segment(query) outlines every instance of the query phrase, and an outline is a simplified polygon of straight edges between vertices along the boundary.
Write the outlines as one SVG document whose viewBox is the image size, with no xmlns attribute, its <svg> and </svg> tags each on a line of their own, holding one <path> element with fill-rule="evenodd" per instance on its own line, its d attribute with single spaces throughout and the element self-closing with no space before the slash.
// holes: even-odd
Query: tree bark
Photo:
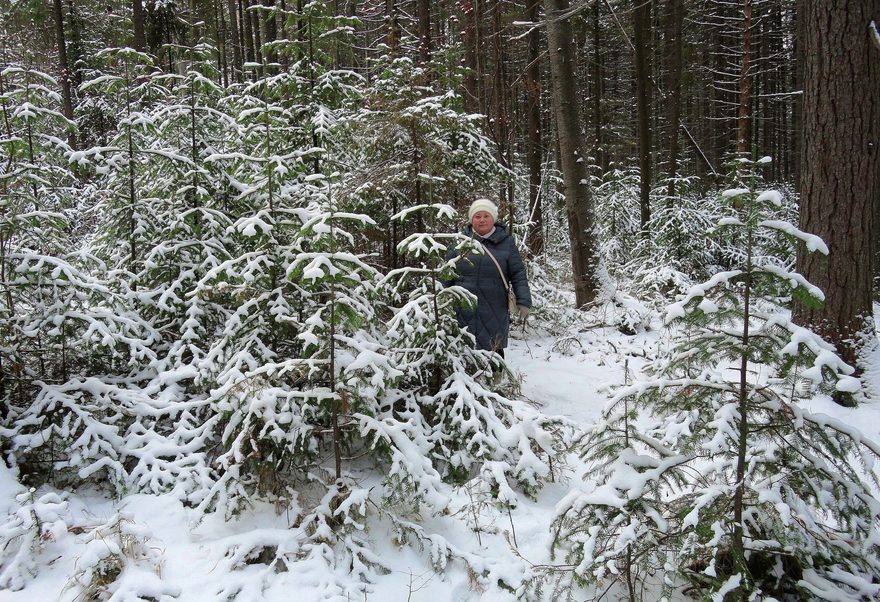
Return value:
<svg viewBox="0 0 880 602">
<path fill-rule="evenodd" d="M 752 0 L 743 0 L 743 39 L 742 62 L 739 83 L 738 125 L 737 148 L 738 155 L 746 156 L 750 154 L 750 135 L 751 113 L 750 109 L 751 95 L 752 14 Z"/>
<path fill-rule="evenodd" d="M 635 5 L 633 10 L 635 59 L 635 76 L 640 179 L 639 203 L 640 207 L 640 225 L 643 235 L 647 234 L 650 217 L 650 193 L 652 177 L 651 155 L 652 135 L 650 123 L 651 101 L 651 86 L 648 41 L 650 37 L 651 22 L 650 18 L 651 0 L 634 0 Z"/>
<path fill-rule="evenodd" d="M 417 0 L 418 29 L 419 33 L 419 46 L 418 51 L 420 63 L 425 67 L 430 59 L 432 49 L 431 20 L 430 4 L 429 0 Z"/>
<path fill-rule="evenodd" d="M 145 25 L 144 20 L 144 12 L 142 0 L 132 0 L 132 16 L 133 32 L 134 38 L 133 42 L 135 50 L 142 52 L 146 49 Z"/>
<path fill-rule="evenodd" d="M 810 309 L 799 303 L 795 308 L 795 317 L 800 323 L 809 325 L 833 343 L 844 360 L 855 367 L 861 341 L 874 336 L 871 298 L 874 255 L 875 206 L 880 200 L 880 49 L 873 44 L 869 24 L 880 15 L 880 0 L 851 0 L 843 3 L 832 0 L 813 0 L 804 3 L 805 47 L 800 228 L 824 238 L 831 255 L 807 254 L 802 245 L 797 258 L 797 270 L 825 292 L 825 306 L 821 309 Z"/>
<path fill-rule="evenodd" d="M 62 107 L 63 115 L 69 120 L 73 121 L 74 116 L 73 111 L 71 84 L 71 74 L 68 62 L 66 46 L 62 2 L 61 0 L 53 0 L 53 10 L 56 29 L 56 38 L 59 56 L 59 62 L 60 80 L 62 91 Z M 68 143 L 71 148 L 76 148 L 76 136 L 74 131 L 68 131 Z"/>
<path fill-rule="evenodd" d="M 679 135 L 681 108 L 682 42 L 682 28 L 684 17 L 684 5 L 683 0 L 667 0 L 665 23 L 665 57 L 667 77 L 665 106 L 667 114 L 667 176 L 668 180 L 667 195 L 670 199 L 676 194 L 675 180 L 678 174 L 679 148 Z"/>
<path fill-rule="evenodd" d="M 553 91 L 552 97 L 561 162 L 571 245 L 573 276 L 575 286 L 576 306 L 582 307 L 596 299 L 601 286 L 600 263 L 593 205 L 579 112 L 579 97 L 575 79 L 576 61 L 568 0 L 544 0 Z"/>
<path fill-rule="evenodd" d="M 239 26 L 237 6 L 236 0 L 227 0 L 229 16 L 229 20 L 230 36 L 232 41 L 233 57 L 233 64 L 232 69 L 234 81 L 240 83 L 243 81 L 243 64 L 242 60 L 243 54 Z"/>
<path fill-rule="evenodd" d="M 397 3 L 396 0 L 386 0 L 386 43 L 393 55 L 397 54 L 400 38 L 400 28 Z"/>
<path fill-rule="evenodd" d="M 464 0 L 462 7 L 464 22 L 464 64 L 466 71 L 463 82 L 465 97 L 465 105 L 468 111 L 473 112 L 481 111 L 482 101 L 480 90 L 480 82 L 481 74 L 479 64 L 480 57 L 477 0 Z"/>
<path fill-rule="evenodd" d="M 529 171 L 529 225 L 527 239 L 530 252 L 534 255 L 542 254 L 544 246 L 542 204 L 540 195 L 542 160 L 541 88 L 540 55 L 540 30 L 534 25 L 528 36 L 527 61 L 524 78 L 527 97 L 527 159 Z M 539 0 L 530 0 L 526 9 L 525 20 L 534 24 L 538 24 L 539 14 Z"/>
<path fill-rule="evenodd" d="M 609 167 L 609 155 L 605 142 L 604 113 L 601 100 L 603 96 L 604 86 L 604 75 L 603 40 L 600 13 L 601 2 L 595 2 L 592 15 L 594 42 L 594 54 L 592 62 L 592 90 L 593 128 L 594 134 L 593 149 L 594 155 L 602 173 L 606 172 Z"/>
</svg>

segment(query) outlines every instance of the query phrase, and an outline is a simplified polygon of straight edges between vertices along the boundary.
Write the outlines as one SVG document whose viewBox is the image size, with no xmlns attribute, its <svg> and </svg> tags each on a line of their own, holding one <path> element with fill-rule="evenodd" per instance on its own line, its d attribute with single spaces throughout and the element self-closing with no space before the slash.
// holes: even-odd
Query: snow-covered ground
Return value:
<svg viewBox="0 0 880 602">
<path fill-rule="evenodd" d="M 81 492 L 69 497 L 70 511 L 80 525 L 45 540 L 34 571 L 36 575 L 21 591 L 0 591 L 0 601 L 86 600 L 76 577 L 117 540 L 110 529 L 90 530 L 96 525 L 117 521 L 126 537 L 121 538 L 141 560 L 120 583 L 135 585 L 142 595 L 149 590 L 154 600 L 207 601 L 226 599 L 231 592 L 240 591 L 237 600 L 327 600 L 332 587 L 323 564 L 303 565 L 302 570 L 279 573 L 256 561 L 231 571 L 228 550 L 243 549 L 254 539 L 271 539 L 292 528 L 288 517 L 267 503 L 229 523 L 213 515 L 196 525 L 192 513 L 171 496 L 130 495 L 115 504 L 98 495 Z M 450 562 L 445 571 L 437 572 L 430 563 L 432 550 L 397 543 L 393 526 L 378 518 L 371 522 L 367 535 L 380 559 L 391 571 L 378 577 L 357 600 L 431 602 L 516 599 L 516 595 L 499 584 L 498 579 L 516 583 L 523 574 L 539 575 L 549 565 L 565 563 L 563 558 L 550 558 L 551 526 L 555 505 L 572 488 L 582 486 L 577 459 L 571 458 L 566 480 L 550 483 L 533 501 L 524 497 L 510 512 L 488 505 L 475 504 L 476 510 L 465 510 L 472 498 L 463 490 L 452 505 L 450 515 L 421 518 L 420 523 L 427 531 L 441 535 L 474 563 L 480 563 L 491 577 L 483 581 L 461 563 Z M 662 330 L 657 322 L 651 330 L 629 337 L 609 328 L 595 328 L 565 339 L 534 335 L 512 341 L 507 360 L 521 378 L 521 394 L 545 412 L 586 426 L 598 417 L 606 400 L 606 388 L 629 380 L 664 341 Z M 877 396 L 854 409 L 845 409 L 828 400 L 813 400 L 811 409 L 834 416 L 861 429 L 869 437 L 880 443 L 880 403 Z M 871 393 L 880 391 L 880 351 L 869 359 L 864 384 Z M 7 506 L 14 481 L 5 469 L 0 475 L 0 498 Z M 114 600 L 144 599 L 118 593 Z M 577 592 L 577 599 L 588 598 L 589 592 Z M 552 591 L 552 580 L 547 583 L 546 592 Z"/>
</svg>

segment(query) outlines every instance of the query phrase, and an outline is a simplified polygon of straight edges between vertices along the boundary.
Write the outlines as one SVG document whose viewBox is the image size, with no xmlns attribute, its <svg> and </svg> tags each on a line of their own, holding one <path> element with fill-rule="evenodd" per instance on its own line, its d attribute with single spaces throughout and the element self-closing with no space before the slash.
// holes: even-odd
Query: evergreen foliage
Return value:
<svg viewBox="0 0 880 602">
<path fill-rule="evenodd" d="M 667 311 L 676 337 L 672 351 L 655 365 L 652 376 L 617 391 L 603 413 L 603 419 L 576 442 L 592 469 L 583 477 L 596 480 L 596 486 L 572 493 L 558 508 L 554 546 L 574 567 L 574 580 L 595 583 L 620 580 L 631 597 L 657 573 L 667 573 L 663 586 L 671 590 L 687 582 L 706 595 L 819 597 L 825 599 L 873 597 L 880 591 L 872 582 L 877 570 L 880 505 L 871 493 L 876 484 L 870 468 L 880 449 L 841 423 L 803 408 L 801 402 L 820 391 L 848 395 L 858 391 L 859 381 L 847 375 L 854 371 L 835 355 L 833 347 L 808 330 L 793 324 L 780 300 L 796 296 L 821 302 L 822 293 L 771 256 L 759 254 L 757 241 L 783 238 L 801 240 L 810 250 L 828 253 L 822 241 L 775 217 L 782 199 L 778 191 L 756 191 L 754 178 L 744 175 L 745 181 L 721 195 L 735 210 L 717 226 L 736 231 L 745 244 L 737 265 L 694 287 Z"/>
</svg>

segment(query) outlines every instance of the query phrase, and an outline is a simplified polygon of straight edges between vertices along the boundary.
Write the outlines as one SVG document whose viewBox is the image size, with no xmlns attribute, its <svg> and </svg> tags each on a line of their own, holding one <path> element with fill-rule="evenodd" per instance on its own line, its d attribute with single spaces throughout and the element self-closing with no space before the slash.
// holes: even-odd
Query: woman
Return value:
<svg viewBox="0 0 880 602">
<path fill-rule="evenodd" d="M 477 296 L 477 304 L 475 309 L 460 308 L 457 313 L 459 323 L 473 334 L 478 348 L 496 352 L 503 357 L 503 350 L 507 345 L 510 320 L 506 285 L 511 286 L 516 298 L 517 310 L 522 320 L 526 320 L 532 303 L 525 267 L 512 237 L 504 224 L 496 223 L 498 207 L 488 199 L 477 199 L 471 204 L 468 214 L 469 224 L 462 233 L 482 243 L 485 254 L 472 254 L 462 258 L 457 264 L 457 277 L 448 283 L 461 286 Z"/>
</svg>

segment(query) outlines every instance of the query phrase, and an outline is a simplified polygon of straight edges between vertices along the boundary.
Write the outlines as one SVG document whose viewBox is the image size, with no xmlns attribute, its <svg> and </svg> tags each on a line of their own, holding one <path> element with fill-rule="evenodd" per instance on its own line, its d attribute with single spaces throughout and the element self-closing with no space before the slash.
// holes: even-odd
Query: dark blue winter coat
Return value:
<svg viewBox="0 0 880 602">
<path fill-rule="evenodd" d="M 475 337 L 478 348 L 497 351 L 507 347 L 510 320 L 506 290 L 496 265 L 487 254 L 470 254 L 457 261 L 457 275 L 455 279 L 444 284 L 461 286 L 477 296 L 477 306 L 475 310 L 459 308 L 457 315 L 460 325 L 467 328 Z M 463 234 L 483 243 L 486 250 L 492 253 L 503 271 L 508 283 L 513 287 L 518 305 L 531 307 L 532 301 L 525 268 L 519 252 L 505 225 L 495 222 L 495 230 L 487 239 L 474 234 L 471 224 L 466 227 Z M 450 258 L 455 255 L 455 251 L 450 251 Z"/>
</svg>

